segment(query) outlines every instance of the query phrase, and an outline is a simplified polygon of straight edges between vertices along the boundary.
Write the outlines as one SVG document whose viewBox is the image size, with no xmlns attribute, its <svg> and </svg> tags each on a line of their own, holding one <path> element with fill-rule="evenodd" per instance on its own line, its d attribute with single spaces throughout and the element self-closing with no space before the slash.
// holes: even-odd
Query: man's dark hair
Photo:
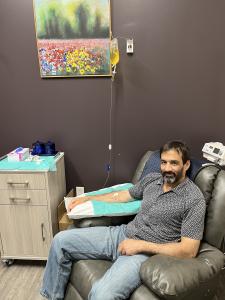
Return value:
<svg viewBox="0 0 225 300">
<path fill-rule="evenodd" d="M 162 153 L 171 150 L 175 150 L 180 154 L 182 155 L 182 160 L 184 165 L 189 159 L 190 161 L 190 152 L 189 148 L 186 144 L 185 142 L 178 140 L 174 140 L 176 141 L 169 141 L 160 148 L 160 158 Z"/>
</svg>

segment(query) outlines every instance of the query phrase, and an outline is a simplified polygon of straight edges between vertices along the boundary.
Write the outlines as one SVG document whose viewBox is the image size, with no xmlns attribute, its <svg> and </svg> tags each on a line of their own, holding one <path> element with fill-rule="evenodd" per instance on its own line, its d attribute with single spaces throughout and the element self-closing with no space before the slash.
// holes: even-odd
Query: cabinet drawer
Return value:
<svg viewBox="0 0 225 300">
<path fill-rule="evenodd" d="M 4 174 L 0 174 L 0 189 L 45 189 L 46 185 L 45 179 L 45 175 L 43 173 L 27 174 L 28 173 L 20 174 L 15 174 L 8 173 Z"/>
<path fill-rule="evenodd" d="M 13 189 L 15 190 L 1 190 L 0 193 L 0 204 L 4 204 L 23 205 L 46 205 L 47 203 L 47 199 L 46 190 L 17 190 Z"/>
</svg>

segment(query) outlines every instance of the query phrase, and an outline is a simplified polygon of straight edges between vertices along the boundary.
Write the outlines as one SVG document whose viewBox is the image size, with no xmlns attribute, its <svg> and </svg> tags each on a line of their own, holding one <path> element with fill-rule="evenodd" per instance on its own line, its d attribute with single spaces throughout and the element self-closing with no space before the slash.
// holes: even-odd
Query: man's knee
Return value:
<svg viewBox="0 0 225 300">
<path fill-rule="evenodd" d="M 63 231 L 59 232 L 54 236 L 52 243 L 53 245 L 57 245 L 62 243 L 64 241 L 65 237 L 65 232 Z"/>
<path fill-rule="evenodd" d="M 54 237 L 52 241 L 51 248 L 52 250 L 56 252 L 62 249 L 64 249 L 66 244 L 68 240 L 68 236 L 65 231 L 60 231 L 62 232 L 57 233 Z"/>
</svg>

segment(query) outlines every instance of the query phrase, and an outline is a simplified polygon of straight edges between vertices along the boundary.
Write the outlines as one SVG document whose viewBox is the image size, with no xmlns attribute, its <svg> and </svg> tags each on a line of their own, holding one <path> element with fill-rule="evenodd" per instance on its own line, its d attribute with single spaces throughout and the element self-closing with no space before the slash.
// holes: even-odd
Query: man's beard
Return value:
<svg viewBox="0 0 225 300">
<path fill-rule="evenodd" d="M 178 182 L 179 182 L 179 181 L 182 177 L 183 170 L 180 170 L 177 174 L 171 171 L 169 172 L 163 172 L 162 174 L 164 183 L 170 184 L 174 184 Z"/>
</svg>

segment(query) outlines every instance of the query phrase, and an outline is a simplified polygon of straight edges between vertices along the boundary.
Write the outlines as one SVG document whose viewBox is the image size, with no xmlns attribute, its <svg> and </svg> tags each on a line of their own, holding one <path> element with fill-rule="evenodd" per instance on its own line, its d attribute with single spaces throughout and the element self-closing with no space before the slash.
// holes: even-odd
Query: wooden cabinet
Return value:
<svg viewBox="0 0 225 300">
<path fill-rule="evenodd" d="M 0 243 L 1 259 L 38 259 L 43 260 L 47 259 L 50 245 L 53 237 L 58 231 L 57 206 L 66 194 L 64 163 L 64 155 L 61 153 L 56 159 L 56 171 L 0 171 Z"/>
</svg>

